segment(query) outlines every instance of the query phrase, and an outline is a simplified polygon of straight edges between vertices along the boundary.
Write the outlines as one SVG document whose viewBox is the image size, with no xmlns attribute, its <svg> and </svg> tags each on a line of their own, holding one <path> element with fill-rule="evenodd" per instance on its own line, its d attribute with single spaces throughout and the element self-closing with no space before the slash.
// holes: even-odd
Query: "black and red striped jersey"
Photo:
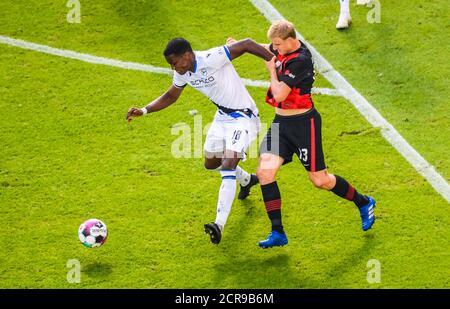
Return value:
<svg viewBox="0 0 450 309">
<path fill-rule="evenodd" d="M 311 108 L 313 105 L 310 95 L 314 80 L 314 66 L 311 53 L 307 47 L 303 42 L 299 41 L 301 45 L 299 49 L 291 53 L 284 55 L 279 54 L 278 51 L 274 50 L 272 44 L 270 44 L 270 49 L 277 58 L 277 74 L 279 81 L 283 82 L 291 88 L 291 92 L 283 102 L 277 102 L 274 100 L 270 87 L 267 94 L 266 102 L 276 107 L 287 109 L 296 109 Z"/>
</svg>

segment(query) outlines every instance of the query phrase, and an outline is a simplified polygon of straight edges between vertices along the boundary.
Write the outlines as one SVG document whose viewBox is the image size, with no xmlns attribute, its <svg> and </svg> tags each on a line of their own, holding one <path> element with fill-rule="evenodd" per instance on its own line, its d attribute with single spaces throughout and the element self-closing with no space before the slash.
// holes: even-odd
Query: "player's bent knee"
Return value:
<svg viewBox="0 0 450 309">
<path fill-rule="evenodd" d="M 271 183 L 275 181 L 276 171 L 267 169 L 258 168 L 256 172 L 256 174 L 260 183 L 260 184 L 264 185 L 265 184 Z"/>
<path fill-rule="evenodd" d="M 313 184 L 316 188 L 322 189 L 329 190 L 330 181 L 328 178 L 316 177 L 310 177 L 310 179 Z"/>
<path fill-rule="evenodd" d="M 221 167 L 222 165 L 222 169 L 233 170 L 231 169 L 236 169 L 237 166 L 239 162 L 239 159 L 224 159 L 222 162 Z"/>
<path fill-rule="evenodd" d="M 221 164 L 220 160 L 205 160 L 204 165 L 205 169 L 210 170 L 215 170 L 221 166 Z"/>
<path fill-rule="evenodd" d="M 206 162 L 204 164 L 204 168 L 208 170 L 214 170 L 218 168 L 216 167 L 215 166 L 210 164 Z"/>
</svg>

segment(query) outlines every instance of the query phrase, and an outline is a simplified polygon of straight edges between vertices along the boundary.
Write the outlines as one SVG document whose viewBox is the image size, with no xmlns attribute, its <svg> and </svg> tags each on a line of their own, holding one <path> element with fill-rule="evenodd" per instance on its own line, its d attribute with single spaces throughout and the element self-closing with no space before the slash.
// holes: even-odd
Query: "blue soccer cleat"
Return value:
<svg viewBox="0 0 450 309">
<path fill-rule="evenodd" d="M 369 203 L 365 206 L 364 206 L 359 209 L 362 222 L 362 227 L 363 231 L 366 231 L 370 229 L 373 225 L 375 221 L 374 210 L 376 201 L 372 198 L 373 197 L 367 196 Z"/>
<path fill-rule="evenodd" d="M 288 244 L 288 240 L 286 234 L 284 233 L 280 233 L 276 231 L 272 231 L 266 239 L 258 243 L 259 247 L 264 249 L 269 248 L 276 246 L 283 246 Z"/>
</svg>

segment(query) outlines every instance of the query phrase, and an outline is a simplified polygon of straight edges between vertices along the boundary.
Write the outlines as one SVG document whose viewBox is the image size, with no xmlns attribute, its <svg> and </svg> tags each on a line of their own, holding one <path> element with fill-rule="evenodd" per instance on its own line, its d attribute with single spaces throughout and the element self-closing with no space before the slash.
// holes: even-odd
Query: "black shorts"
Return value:
<svg viewBox="0 0 450 309">
<path fill-rule="evenodd" d="M 305 169 L 312 172 L 324 170 L 326 168 L 322 146 L 321 125 L 321 117 L 318 111 L 314 107 L 304 114 L 289 116 L 276 115 L 260 147 L 260 153 L 269 153 L 274 154 L 284 159 L 283 165 L 291 162 L 294 153 L 298 156 Z"/>
</svg>

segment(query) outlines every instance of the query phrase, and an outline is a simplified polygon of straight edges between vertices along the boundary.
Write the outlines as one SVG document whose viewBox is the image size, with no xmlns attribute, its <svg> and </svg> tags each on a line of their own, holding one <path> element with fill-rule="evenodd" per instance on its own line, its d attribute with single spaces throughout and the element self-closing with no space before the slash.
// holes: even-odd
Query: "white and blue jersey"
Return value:
<svg viewBox="0 0 450 309">
<path fill-rule="evenodd" d="M 236 110 L 251 109 L 257 116 L 257 110 L 256 105 L 246 88 L 231 62 L 231 57 L 227 46 L 219 46 L 206 51 L 198 51 L 194 52 L 196 61 L 193 72 L 188 71 L 183 76 L 174 71 L 173 80 L 174 87 L 181 88 L 188 84 L 194 88 L 201 92 L 217 105 L 230 109 Z"/>
<path fill-rule="evenodd" d="M 206 152 L 215 153 L 223 152 L 227 149 L 241 154 L 245 160 L 245 151 L 253 140 L 255 140 L 260 128 L 260 121 L 258 115 L 258 110 L 254 101 L 248 92 L 231 62 L 231 57 L 228 49 L 225 45 L 205 51 L 198 51 L 194 52 L 196 61 L 194 67 L 193 72 L 188 71 L 183 76 L 174 71 L 173 80 L 173 85 L 178 88 L 183 88 L 188 84 L 205 95 L 219 107 L 206 137 L 204 148 Z"/>
</svg>

